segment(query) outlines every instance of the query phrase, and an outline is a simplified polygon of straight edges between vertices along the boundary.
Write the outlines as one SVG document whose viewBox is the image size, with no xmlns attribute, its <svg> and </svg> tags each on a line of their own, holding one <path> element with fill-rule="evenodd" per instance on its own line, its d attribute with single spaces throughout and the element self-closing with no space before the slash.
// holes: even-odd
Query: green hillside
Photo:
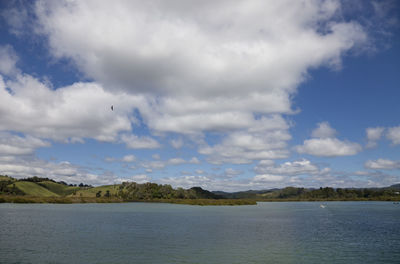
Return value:
<svg viewBox="0 0 400 264">
<path fill-rule="evenodd" d="M 32 182 L 22 181 L 18 181 L 14 183 L 16 188 L 17 188 L 23 192 L 26 195 L 34 196 L 39 197 L 58 197 L 59 195 L 37 184 Z"/>
<path fill-rule="evenodd" d="M 54 182 L 50 181 L 44 181 L 37 183 L 37 184 L 43 187 L 52 192 L 61 196 L 64 196 L 72 194 L 80 189 L 80 187 L 74 186 L 70 186 Z"/>
</svg>

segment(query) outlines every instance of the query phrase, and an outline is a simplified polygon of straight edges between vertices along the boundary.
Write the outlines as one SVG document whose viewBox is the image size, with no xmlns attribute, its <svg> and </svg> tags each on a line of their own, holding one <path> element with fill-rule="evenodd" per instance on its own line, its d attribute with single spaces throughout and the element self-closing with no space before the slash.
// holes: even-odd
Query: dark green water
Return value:
<svg viewBox="0 0 400 264">
<path fill-rule="evenodd" d="M 0 204 L 0 263 L 194 263 L 400 263 L 400 206 L 389 202 L 327 202 L 325 208 L 320 207 L 321 203 L 305 202 L 285 203 L 260 203 L 256 206 L 210 207 L 164 204 L 136 203 L 114 204 L 82 204 L 62 205 L 40 204 Z"/>
</svg>

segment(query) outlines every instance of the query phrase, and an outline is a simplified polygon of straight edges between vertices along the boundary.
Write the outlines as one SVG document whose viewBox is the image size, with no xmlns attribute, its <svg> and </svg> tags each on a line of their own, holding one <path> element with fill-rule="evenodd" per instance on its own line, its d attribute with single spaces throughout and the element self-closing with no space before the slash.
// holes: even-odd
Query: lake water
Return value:
<svg viewBox="0 0 400 264">
<path fill-rule="evenodd" d="M 325 208 L 320 207 L 321 202 L 279 202 L 277 203 L 260 203 L 255 206 L 228 206 L 206 207 L 183 205 L 140 203 L 106 204 L 75 204 L 65 205 L 43 204 L 0 204 L 0 263 L 192 263 L 400 263 L 400 205 L 389 202 L 324 202 Z"/>
</svg>

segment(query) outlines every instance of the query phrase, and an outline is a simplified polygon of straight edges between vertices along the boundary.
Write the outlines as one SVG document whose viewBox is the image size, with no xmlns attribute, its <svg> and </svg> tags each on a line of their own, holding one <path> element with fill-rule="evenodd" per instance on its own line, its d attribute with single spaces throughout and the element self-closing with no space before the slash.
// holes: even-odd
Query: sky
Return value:
<svg viewBox="0 0 400 264">
<path fill-rule="evenodd" d="M 207 1 L 162 0 L 136 1 L 0 1 L 0 174 L 20 178 L 39 176 L 74 184 L 82 183 L 96 185 L 113 184 L 125 181 L 152 182 L 187 188 L 198 186 L 210 190 L 235 191 L 289 187 L 384 187 L 400 182 L 400 9 L 398 1 L 298 0 Z"/>
</svg>

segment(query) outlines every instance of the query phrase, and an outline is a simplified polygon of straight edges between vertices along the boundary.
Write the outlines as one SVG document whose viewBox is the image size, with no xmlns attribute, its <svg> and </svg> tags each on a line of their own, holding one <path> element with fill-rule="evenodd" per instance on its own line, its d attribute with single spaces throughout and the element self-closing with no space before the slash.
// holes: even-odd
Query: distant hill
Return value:
<svg viewBox="0 0 400 264">
<path fill-rule="evenodd" d="M 35 197 L 80 197 L 99 198 L 104 197 L 108 198 L 113 197 L 120 198 L 126 200 L 139 200 L 162 199 L 222 199 L 223 197 L 198 187 L 193 187 L 187 190 L 180 188 L 174 189 L 169 185 L 161 185 L 153 183 L 148 183 L 140 184 L 133 182 L 125 182 L 121 184 L 109 185 L 94 187 L 82 184 L 78 186 L 72 186 L 62 182 L 56 182 L 52 179 L 36 177 L 18 180 L 7 176 L 0 176 L 0 194 L 11 195 L 23 195 Z"/>
<path fill-rule="evenodd" d="M 317 189 L 315 188 L 289 187 L 278 189 L 261 190 L 257 191 L 253 190 L 229 193 L 220 191 L 212 192 L 225 198 L 236 199 L 255 199 L 259 201 L 268 200 L 400 200 L 399 189 L 400 191 L 400 183 L 389 187 L 379 188 L 336 188 L 326 187 Z"/>
<path fill-rule="evenodd" d="M 23 195 L 39 197 L 57 197 L 69 195 L 82 188 L 78 187 L 70 186 L 64 183 L 59 183 L 47 178 L 31 177 L 33 178 L 22 179 L 18 180 L 8 176 L 0 176 L 0 194 L 6 194 Z"/>
<path fill-rule="evenodd" d="M 400 191 L 400 183 L 398 184 L 391 185 L 390 187 L 387 188 L 398 190 Z"/>
<path fill-rule="evenodd" d="M 0 195 L 31 197 L 54 198 L 66 198 L 74 200 L 88 198 L 93 202 L 97 199 L 114 199 L 111 201 L 159 201 L 184 200 L 241 200 L 264 201 L 286 200 L 295 201 L 324 200 L 391 200 L 396 201 L 400 200 L 400 184 L 396 184 L 385 188 L 332 188 L 328 187 L 316 189 L 312 188 L 290 187 L 279 189 L 257 190 L 253 190 L 237 192 L 232 193 L 220 191 L 211 192 L 200 187 L 193 187 L 189 189 L 179 188 L 175 189 L 170 185 L 161 185 L 154 183 L 145 183 L 141 184 L 133 182 L 123 182 L 122 184 L 108 185 L 94 187 L 85 184 L 73 185 L 62 182 L 58 182 L 47 178 L 33 177 L 25 179 L 17 179 L 7 176 L 0 176 Z"/>
</svg>

